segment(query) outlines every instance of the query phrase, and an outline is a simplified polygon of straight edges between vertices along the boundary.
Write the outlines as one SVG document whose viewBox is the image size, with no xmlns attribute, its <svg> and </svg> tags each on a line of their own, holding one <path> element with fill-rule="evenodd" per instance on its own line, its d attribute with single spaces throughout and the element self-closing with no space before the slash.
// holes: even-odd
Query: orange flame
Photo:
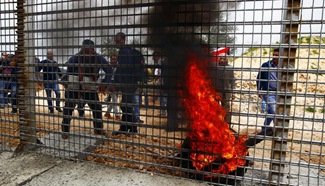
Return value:
<svg viewBox="0 0 325 186">
<path fill-rule="evenodd" d="M 188 135 L 191 142 L 191 149 L 196 152 L 191 154 L 190 156 L 193 161 L 193 166 L 198 170 L 202 170 L 202 168 L 221 158 L 226 159 L 225 163 L 219 166 L 219 170 L 212 170 L 212 172 L 226 174 L 237 169 L 238 166 L 245 165 L 245 161 L 242 157 L 248 154 L 245 142 L 247 139 L 247 135 L 243 136 L 240 136 L 236 139 L 233 132 L 230 128 L 228 124 L 224 119 L 226 115 L 226 111 L 220 104 L 221 98 L 216 91 L 207 77 L 207 72 L 206 68 L 198 63 L 199 60 L 195 56 L 191 56 L 191 60 L 187 66 L 186 83 L 188 94 L 184 100 L 187 114 L 191 120 L 190 126 L 191 130 Z M 201 64 L 207 64 L 207 60 L 200 59 Z"/>
</svg>

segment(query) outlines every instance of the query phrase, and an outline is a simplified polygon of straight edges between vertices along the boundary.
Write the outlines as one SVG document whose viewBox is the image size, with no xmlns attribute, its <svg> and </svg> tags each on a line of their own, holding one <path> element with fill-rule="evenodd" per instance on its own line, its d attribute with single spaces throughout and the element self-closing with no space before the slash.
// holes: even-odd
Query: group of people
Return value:
<svg viewBox="0 0 325 186">
<path fill-rule="evenodd" d="M 51 50 L 47 51 L 47 58 L 41 62 L 35 57 L 36 69 L 36 78 L 39 83 L 43 83 L 47 98 L 49 112 L 54 114 L 54 111 L 63 112 L 62 129 L 62 138 L 66 139 L 69 138 L 71 116 L 76 106 L 78 110 L 80 118 L 84 115 L 84 106 L 87 104 L 91 110 L 94 118 L 93 123 L 94 129 L 94 133 L 98 135 L 106 135 L 106 131 L 103 130 L 102 115 L 102 106 L 99 100 L 98 92 L 108 92 L 111 101 L 104 116 L 110 119 L 120 120 L 121 124 L 119 130 L 113 132 L 113 135 L 125 134 L 129 135 L 138 133 L 138 124 L 143 122 L 140 118 L 140 110 L 139 105 L 142 99 L 141 86 L 139 86 L 144 78 L 144 58 L 141 52 L 131 47 L 126 44 L 126 36 L 123 32 L 119 32 L 114 36 L 115 45 L 118 49 L 118 54 L 110 54 L 110 64 L 104 57 L 95 51 L 95 43 L 91 40 L 87 39 L 82 42 L 82 47 L 78 53 L 70 57 L 66 64 L 67 68 L 66 72 L 62 73 L 57 62 L 53 59 L 53 53 Z M 64 106 L 62 111 L 60 105 L 61 97 L 60 93 L 59 82 L 65 86 Z M 54 106 L 52 102 L 52 91 L 54 91 L 56 96 L 56 105 Z M 117 103 L 119 93 L 121 96 L 120 104 Z M 101 69 L 105 74 L 103 79 L 100 74 Z M 118 106 L 119 105 L 123 114 L 119 113 Z M 41 70 L 43 73 L 43 80 L 40 74 Z M 111 114 L 111 108 L 115 115 Z M 59 81 L 58 76 L 62 79 Z"/>
<path fill-rule="evenodd" d="M 17 66 L 15 54 L 8 54 L 4 52 L 1 54 L 0 67 L 0 109 L 7 108 L 5 107 L 10 107 L 9 103 L 11 103 L 11 109 L 12 107 L 11 113 L 17 113 L 17 99 L 18 87 L 17 78 L 18 68 Z"/>
<path fill-rule="evenodd" d="M 36 69 L 36 77 L 39 83 L 43 83 L 46 92 L 49 112 L 54 114 L 54 111 L 63 112 L 62 129 L 62 139 L 69 139 L 71 117 L 76 105 L 78 108 L 79 116 L 83 116 L 85 103 L 92 110 L 93 118 L 94 134 L 99 135 L 106 135 L 106 131 L 103 129 L 102 116 L 102 106 L 99 100 L 98 91 L 103 92 L 109 92 L 109 97 L 112 99 L 104 116 L 110 119 L 120 120 L 120 125 L 119 130 L 113 131 L 113 135 L 123 134 L 128 135 L 138 133 L 138 125 L 140 121 L 140 115 L 139 102 L 142 98 L 139 86 L 143 80 L 144 64 L 144 59 L 141 53 L 126 44 L 126 35 L 122 32 L 118 32 L 114 38 L 115 44 L 118 49 L 118 53 L 110 55 L 110 63 L 101 55 L 95 51 L 95 43 L 91 40 L 87 39 L 83 41 L 81 50 L 76 54 L 68 59 L 66 72 L 62 73 L 57 62 L 55 61 L 51 50 L 47 51 L 47 58 L 41 61 L 35 57 Z M 259 97 L 263 99 L 267 106 L 267 114 L 275 114 L 275 109 L 278 74 L 276 70 L 269 70 L 278 67 L 278 63 L 279 49 L 274 49 L 273 54 L 273 59 L 263 64 L 257 78 L 257 85 L 259 93 Z M 0 108 L 7 107 L 9 100 L 8 94 L 11 93 L 12 113 L 17 113 L 17 66 L 14 55 L 10 56 L 2 52 L 0 71 Z M 162 85 L 168 81 L 163 78 L 168 76 L 164 72 L 163 67 L 166 62 L 163 56 L 158 50 L 153 53 L 154 64 L 158 67 L 154 71 L 154 83 Z M 167 115 L 168 107 L 168 90 L 162 88 L 157 95 L 162 108 L 161 115 Z M 62 111 L 60 104 L 61 98 L 58 75 L 65 86 L 64 106 Z M 219 55 L 218 65 L 222 66 L 226 66 L 228 62 L 226 55 Z M 265 131 L 272 121 L 274 117 L 266 117 L 262 131 Z M 228 94 L 225 91 L 222 95 L 223 99 L 230 101 Z M 54 107 L 51 96 L 53 90 L 56 96 Z M 100 70 L 105 72 L 104 78 L 100 78 Z M 121 92 L 121 103 L 117 104 L 118 96 Z M 121 107 L 122 115 L 118 110 L 117 105 Z M 43 71 L 43 79 L 41 79 L 40 72 Z M 111 108 L 116 116 L 111 115 Z M 230 84 L 230 82 L 223 82 L 223 84 Z M 229 105 L 223 103 L 225 107 L 229 107 Z"/>
<path fill-rule="evenodd" d="M 84 40 L 80 51 L 69 59 L 67 63 L 67 70 L 65 74 L 67 85 L 65 88 L 65 104 L 63 108 L 62 133 L 62 138 L 65 139 L 69 138 L 71 116 L 74 109 L 77 106 L 88 104 L 93 113 L 94 121 L 93 119 L 94 133 L 97 135 L 106 135 L 106 131 L 103 129 L 102 116 L 102 106 L 99 100 L 98 92 L 106 92 L 107 89 L 112 100 L 105 115 L 108 118 L 112 118 L 110 111 L 112 106 L 115 114 L 115 119 L 120 119 L 120 125 L 119 130 L 113 131 L 112 135 L 117 135 L 122 134 L 129 135 L 138 133 L 138 126 L 139 118 L 137 118 L 139 110 L 137 111 L 138 106 L 134 102 L 135 96 L 138 89 L 138 85 L 142 78 L 144 60 L 143 55 L 135 52 L 138 51 L 126 44 L 126 35 L 120 32 L 115 35 L 114 41 L 118 50 L 118 54 L 110 56 L 110 65 L 104 57 L 95 51 L 95 43 L 91 40 Z M 120 105 L 122 111 L 122 115 L 121 117 L 116 106 L 118 93 L 121 93 L 122 97 Z M 104 78 L 99 78 L 99 70 L 106 72 Z"/>
</svg>

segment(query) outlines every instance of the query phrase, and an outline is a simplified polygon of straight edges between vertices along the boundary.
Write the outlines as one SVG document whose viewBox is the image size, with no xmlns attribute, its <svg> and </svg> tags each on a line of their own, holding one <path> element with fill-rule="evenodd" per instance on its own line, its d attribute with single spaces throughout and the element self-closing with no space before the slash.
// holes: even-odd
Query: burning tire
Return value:
<svg viewBox="0 0 325 186">
<path fill-rule="evenodd" d="M 239 183 L 242 178 L 245 174 L 247 170 L 246 167 L 249 166 L 249 162 L 247 159 L 246 162 L 245 167 L 236 167 L 238 168 L 234 171 L 232 171 L 225 175 L 221 174 L 219 175 L 221 176 L 209 176 L 208 172 L 209 173 L 211 173 L 213 169 L 214 170 L 218 170 L 220 165 L 221 165 L 227 161 L 223 157 L 218 160 L 213 162 L 209 165 L 205 166 L 201 171 L 196 171 L 195 167 L 193 165 L 193 161 L 190 157 L 191 152 L 190 139 L 186 138 L 183 143 L 182 146 L 182 151 L 178 156 L 180 159 L 180 165 L 182 168 L 189 169 L 189 171 L 185 173 L 185 177 L 197 180 L 208 181 L 215 185 L 222 184 L 234 185 Z"/>
</svg>

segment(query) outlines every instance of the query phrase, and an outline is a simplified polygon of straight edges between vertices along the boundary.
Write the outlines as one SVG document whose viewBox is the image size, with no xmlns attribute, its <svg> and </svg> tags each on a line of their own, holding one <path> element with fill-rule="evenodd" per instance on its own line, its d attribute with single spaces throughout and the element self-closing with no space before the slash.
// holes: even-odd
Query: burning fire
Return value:
<svg viewBox="0 0 325 186">
<path fill-rule="evenodd" d="M 191 130 L 188 135 L 191 142 L 191 148 L 194 152 L 189 155 L 193 161 L 193 165 L 198 171 L 215 161 L 221 160 L 221 157 L 226 162 L 220 165 L 218 170 L 211 170 L 212 172 L 226 174 L 237 169 L 238 166 L 245 165 L 245 160 L 241 157 L 247 155 L 247 149 L 245 143 L 247 139 L 247 135 L 238 137 L 238 139 L 235 138 L 234 133 L 230 128 L 228 124 L 224 119 L 226 115 L 226 111 L 220 104 L 221 98 L 213 87 L 210 80 L 207 77 L 207 71 L 203 64 L 207 64 L 206 61 L 198 60 L 196 56 L 191 55 L 191 61 L 187 64 L 186 85 L 188 90 L 188 94 L 184 100 L 187 114 L 191 120 L 190 126 Z"/>
</svg>

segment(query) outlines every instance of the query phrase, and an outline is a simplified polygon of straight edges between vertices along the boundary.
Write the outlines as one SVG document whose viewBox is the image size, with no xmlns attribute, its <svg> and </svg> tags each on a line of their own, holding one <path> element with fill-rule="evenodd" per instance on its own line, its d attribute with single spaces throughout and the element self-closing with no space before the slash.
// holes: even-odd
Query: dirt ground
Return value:
<svg viewBox="0 0 325 186">
<path fill-rule="evenodd" d="M 316 71 L 325 69 L 325 59 L 319 58 L 319 56 L 325 56 L 325 49 L 318 50 L 318 54 L 307 49 L 301 49 L 297 51 L 299 58 L 295 68 L 302 71 L 294 74 L 294 82 L 292 91 L 296 96 L 292 98 L 290 114 L 294 119 L 290 121 L 290 127 L 287 145 L 286 160 L 292 163 L 306 162 L 310 164 L 325 166 L 325 148 L 314 142 L 324 143 L 325 139 L 324 134 L 324 122 L 320 119 L 324 119 L 324 108 L 325 76 Z M 181 131 L 169 132 L 160 128 L 166 124 L 166 118 L 160 116 L 160 110 L 152 108 L 141 108 L 141 118 L 145 123 L 140 129 L 139 135 L 127 137 L 123 135 L 114 137 L 110 135 L 107 137 L 115 141 L 114 143 L 106 142 L 101 146 L 92 151 L 93 155 L 87 156 L 87 160 L 120 167 L 129 167 L 142 170 L 148 170 L 161 173 L 176 175 L 180 175 L 182 172 L 172 171 L 167 167 L 173 165 L 177 165 L 177 162 L 169 158 L 175 156 L 178 152 L 182 142 L 186 137 L 186 133 Z M 256 49 L 231 62 L 235 69 L 236 86 L 234 88 L 240 92 L 233 95 L 232 106 L 232 111 L 241 115 L 232 115 L 232 128 L 241 133 L 246 133 L 251 134 L 257 130 L 262 126 L 265 116 L 260 112 L 260 100 L 254 92 L 256 88 L 255 82 L 257 71 L 261 64 L 271 58 L 269 50 L 261 49 Z M 60 131 L 61 127 L 62 114 L 57 112 L 53 115 L 48 114 L 47 104 L 44 98 L 44 91 L 40 90 L 37 94 L 38 98 L 36 102 L 36 128 L 38 137 L 46 135 L 52 131 Z M 19 134 L 18 119 L 17 115 L 9 114 L 10 109 L 6 108 L 1 110 L 0 116 L 2 120 L 0 128 L 0 145 L 5 145 L 13 147 L 17 146 L 19 142 Z M 272 140 L 266 140 L 249 150 L 250 157 L 254 160 L 253 168 L 264 171 L 268 171 L 270 163 L 266 160 L 270 160 L 272 145 Z M 74 111 L 71 130 L 77 131 L 92 132 L 91 113 L 86 106 L 86 112 L 85 119 L 79 118 L 76 110 Z M 118 129 L 118 121 L 104 119 L 104 127 L 109 133 Z M 151 99 L 150 106 L 159 105 L 158 101 L 153 104 Z M 102 102 L 107 95 L 101 95 Z M 185 128 L 187 124 L 183 123 L 180 127 Z M 136 162 L 146 162 L 144 166 Z M 168 165 L 163 168 L 156 165 Z M 309 69 L 311 72 L 304 72 Z M 325 170 L 321 170 L 325 175 Z M 126 162 L 131 160 L 133 163 Z M 106 111 L 105 105 L 103 110 Z"/>
</svg>

